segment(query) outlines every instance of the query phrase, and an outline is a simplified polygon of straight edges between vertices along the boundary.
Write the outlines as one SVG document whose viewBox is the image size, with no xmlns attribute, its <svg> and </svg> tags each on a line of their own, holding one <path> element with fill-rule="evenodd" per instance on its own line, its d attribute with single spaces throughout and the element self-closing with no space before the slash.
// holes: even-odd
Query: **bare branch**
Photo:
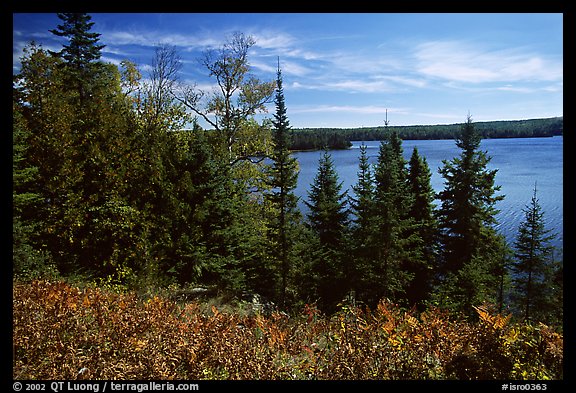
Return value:
<svg viewBox="0 0 576 393">
<path fill-rule="evenodd" d="M 229 166 L 233 166 L 242 161 L 248 161 L 253 164 L 257 164 L 263 162 L 266 158 L 270 158 L 271 157 L 264 152 L 256 152 L 251 155 L 243 155 L 236 157 L 233 161 L 232 159 Z"/>
</svg>

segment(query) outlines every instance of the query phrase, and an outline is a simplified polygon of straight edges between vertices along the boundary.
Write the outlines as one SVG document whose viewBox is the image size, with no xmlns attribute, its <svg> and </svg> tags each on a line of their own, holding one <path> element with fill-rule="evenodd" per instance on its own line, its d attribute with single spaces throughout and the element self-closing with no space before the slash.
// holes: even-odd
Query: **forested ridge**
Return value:
<svg viewBox="0 0 576 393">
<path fill-rule="evenodd" d="M 350 147 L 350 141 L 372 141 L 385 139 L 388 132 L 395 131 L 404 140 L 451 139 L 455 139 L 463 123 L 453 124 L 396 126 L 363 127 L 351 128 L 299 128 L 293 129 L 293 139 L 291 147 L 294 150 L 314 150 L 326 147 L 333 149 L 341 149 Z M 496 138 L 552 137 L 563 134 L 563 117 L 499 121 L 476 122 L 475 126 L 483 139 Z"/>
<path fill-rule="evenodd" d="M 491 340 L 503 357 L 508 376 L 522 377 L 526 364 L 515 365 L 514 356 L 529 349 L 504 347 L 506 333 L 483 336 L 467 323 L 495 323 L 502 330 L 511 320 L 529 326 L 540 323 L 547 334 L 563 328 L 563 266 L 547 244 L 553 234 L 545 227 L 535 184 L 515 244 L 509 245 L 495 228 L 498 203 L 496 170 L 488 170 L 489 156 L 481 148 L 482 134 L 469 116 L 453 136 L 461 154 L 443 163 L 444 190 L 435 193 L 430 184 L 430 167 L 415 147 L 408 162 L 404 159 L 401 133 L 392 126 L 383 131 L 376 165 L 368 164 L 365 147 L 361 148 L 357 182 L 350 193 L 344 192 L 329 151 L 323 153 L 306 202 L 310 212 L 303 216 L 294 194 L 299 166 L 292 154 L 294 133 L 289 122 L 289 97 L 284 96 L 280 59 L 275 80 L 265 82 L 252 75 L 248 55 L 255 38 L 236 32 L 220 48 L 206 51 L 199 64 L 212 76 L 220 94 L 210 94 L 179 80 L 181 62 L 174 46 L 158 45 L 146 78 L 135 63 L 124 61 L 118 66 L 100 61 L 101 43 L 88 14 L 58 14 L 62 24 L 50 32 L 69 39 L 59 52 L 48 51 L 33 43 L 26 47 L 13 86 L 13 241 L 14 307 L 19 310 L 15 325 L 17 373 L 33 379 L 35 352 L 23 338 L 34 325 L 28 316 L 46 312 L 46 319 L 65 315 L 64 323 L 79 327 L 77 320 L 98 322 L 99 331 L 89 332 L 90 342 L 78 350 L 90 358 L 91 345 L 113 345 L 98 340 L 108 337 L 133 345 L 150 340 L 134 330 L 134 336 L 115 336 L 118 326 L 141 320 L 162 339 L 162 318 L 149 320 L 148 307 L 168 319 L 189 314 L 180 326 L 191 346 L 202 323 L 226 324 L 215 307 L 214 320 L 192 315 L 196 306 L 177 306 L 154 295 L 161 294 L 187 304 L 200 292 L 240 305 L 246 297 L 259 299 L 274 311 L 270 320 L 231 321 L 229 326 L 258 326 L 259 334 L 240 337 L 250 344 L 262 336 L 275 337 L 268 349 L 285 340 L 287 327 L 277 319 L 307 311 L 308 322 L 326 316 L 322 329 L 334 332 L 330 317 L 343 318 L 342 329 L 354 318 L 354 329 L 377 329 L 385 320 L 410 321 L 414 330 L 418 324 L 397 310 L 430 316 L 430 310 L 440 310 L 448 316 L 435 322 L 452 332 L 449 318 L 459 318 L 474 340 Z M 465 354 L 454 352 L 400 375 L 372 363 L 362 370 L 373 377 L 426 376 L 425 368 L 436 363 L 439 377 L 471 378 L 457 359 Z M 383 340 L 366 349 L 357 342 L 322 343 L 324 353 L 343 355 L 342 348 L 361 348 L 367 359 L 374 356 L 373 349 L 384 344 L 395 346 L 390 330 Z M 552 361 L 539 352 L 528 376 L 560 377 L 556 344 Z M 202 370 L 225 378 L 233 363 L 222 364 Z M 259 122 L 254 119 L 270 101 L 276 106 L 271 118 Z M 171 377 L 197 375 L 194 368 L 165 370 Z M 425 324 L 404 337 L 414 343 L 424 339 Z M 309 363 L 297 376 L 328 375 Z M 494 379 L 500 366 L 495 362 L 492 369 L 475 374 Z M 68 377 L 70 372 L 44 370 L 40 375 Z M 317 340 L 315 327 L 302 337 L 308 346 L 308 333 Z M 199 117 L 211 126 L 208 131 L 198 125 Z M 66 335 L 53 342 L 76 342 Z M 370 309 L 375 311 L 376 325 L 371 325 Z M 519 336 L 533 339 L 534 329 Z M 483 353 L 479 352 L 476 367 L 481 367 Z M 281 353 L 295 357 L 294 348 Z M 153 301 L 141 304 L 134 296 Z M 189 131 L 180 131 L 189 123 L 194 125 Z M 75 282 L 82 290 L 61 282 Z M 154 343 L 160 347 L 170 342 L 161 340 Z M 174 356 L 184 361 L 184 351 Z M 101 315 L 115 315 L 112 322 Z M 141 379 L 144 371 L 133 371 Z"/>
</svg>

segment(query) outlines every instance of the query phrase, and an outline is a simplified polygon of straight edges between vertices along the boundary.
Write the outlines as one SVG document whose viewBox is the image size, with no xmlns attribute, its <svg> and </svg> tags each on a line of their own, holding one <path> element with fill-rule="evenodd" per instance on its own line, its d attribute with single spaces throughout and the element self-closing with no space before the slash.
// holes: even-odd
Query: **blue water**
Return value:
<svg viewBox="0 0 576 393">
<path fill-rule="evenodd" d="M 488 169 L 498 169 L 494 183 L 501 186 L 500 194 L 505 194 L 505 199 L 495 205 L 501 211 L 496 217 L 498 221 L 497 228 L 507 239 L 512 246 L 517 234 L 519 224 L 523 221 L 525 216 L 522 210 L 531 202 L 535 181 L 537 185 L 537 197 L 543 210 L 546 227 L 552 230 L 556 237 L 552 244 L 558 249 L 556 256 L 560 254 L 563 243 L 563 136 L 547 138 L 483 139 L 479 148 L 487 152 L 492 159 L 488 165 Z M 409 161 L 414 145 L 418 148 L 419 154 L 425 157 L 432 173 L 431 183 L 435 191 L 441 191 L 444 187 L 444 179 L 438 174 L 438 168 L 443 167 L 442 160 L 450 160 L 460 155 L 460 150 L 456 146 L 454 140 L 415 140 L 402 142 L 405 159 Z M 349 190 L 349 195 L 353 192 L 351 188 L 357 181 L 359 148 L 362 143 L 367 144 L 370 163 L 376 163 L 380 141 L 358 141 L 348 150 L 335 150 L 330 152 L 344 190 Z M 308 199 L 308 191 L 317 171 L 318 161 L 323 152 L 294 152 L 300 166 L 300 172 L 295 192 L 300 198 L 300 208 L 305 214 L 307 209 L 303 201 Z"/>
</svg>

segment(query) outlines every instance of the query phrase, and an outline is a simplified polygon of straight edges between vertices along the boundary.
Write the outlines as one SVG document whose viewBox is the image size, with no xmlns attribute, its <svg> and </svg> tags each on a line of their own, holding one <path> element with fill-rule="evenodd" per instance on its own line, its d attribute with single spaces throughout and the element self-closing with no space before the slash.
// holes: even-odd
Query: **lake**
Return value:
<svg viewBox="0 0 576 393">
<path fill-rule="evenodd" d="M 518 231 L 519 224 L 523 221 L 525 216 L 522 210 L 530 203 L 535 182 L 537 183 L 537 197 L 544 212 L 545 226 L 556 234 L 553 245 L 559 249 L 556 255 L 560 255 L 563 242 L 563 136 L 557 136 L 548 138 L 483 139 L 479 148 L 487 152 L 492 159 L 488 165 L 488 169 L 498 169 L 494 183 L 501 186 L 499 194 L 505 194 L 505 199 L 495 206 L 501 211 L 497 216 L 499 230 L 512 245 Z M 425 157 L 432 173 L 431 183 L 436 193 L 444 188 L 444 180 L 438 172 L 438 168 L 443 167 L 442 160 L 450 160 L 459 155 L 461 150 L 456 147 L 454 140 L 408 140 L 403 142 L 404 157 L 408 161 L 412 153 L 413 147 L 417 147 L 420 155 Z M 349 194 L 353 193 L 351 188 L 357 181 L 358 164 L 361 144 L 365 143 L 368 148 L 369 161 L 376 164 L 380 141 L 355 141 L 349 150 L 330 150 L 337 171 L 344 190 L 348 190 Z M 303 200 L 308 200 L 308 192 L 316 174 L 321 151 L 293 153 L 300 165 L 300 172 L 295 192 L 300 198 L 300 208 L 305 215 L 307 210 Z"/>
</svg>

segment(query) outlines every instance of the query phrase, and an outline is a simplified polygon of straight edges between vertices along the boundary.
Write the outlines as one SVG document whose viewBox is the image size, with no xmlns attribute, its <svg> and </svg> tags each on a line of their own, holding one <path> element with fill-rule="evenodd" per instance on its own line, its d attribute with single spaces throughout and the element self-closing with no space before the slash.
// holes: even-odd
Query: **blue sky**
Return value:
<svg viewBox="0 0 576 393">
<path fill-rule="evenodd" d="M 469 112 L 475 121 L 508 120 L 563 116 L 563 15 L 554 13 L 484 14 L 465 13 L 351 14 L 262 14 L 223 14 L 91 13 L 94 32 L 101 33 L 100 43 L 105 44 L 101 59 L 117 64 L 124 59 L 136 61 L 145 77 L 149 69 L 156 44 L 170 44 L 176 47 L 183 62 L 181 81 L 210 89 L 212 82 L 198 60 L 207 49 L 220 47 L 232 33 L 238 31 L 254 37 L 256 41 L 249 54 L 253 74 L 264 80 L 275 80 L 278 55 L 281 63 L 287 112 L 292 127 L 370 127 L 383 125 L 386 111 L 390 125 L 445 124 L 464 122 Z M 13 14 L 13 70 L 17 72 L 23 47 L 32 39 L 47 49 L 59 50 L 64 40 L 48 32 L 61 22 L 55 14 Z M 271 103 L 268 117 L 275 109 Z"/>
</svg>

